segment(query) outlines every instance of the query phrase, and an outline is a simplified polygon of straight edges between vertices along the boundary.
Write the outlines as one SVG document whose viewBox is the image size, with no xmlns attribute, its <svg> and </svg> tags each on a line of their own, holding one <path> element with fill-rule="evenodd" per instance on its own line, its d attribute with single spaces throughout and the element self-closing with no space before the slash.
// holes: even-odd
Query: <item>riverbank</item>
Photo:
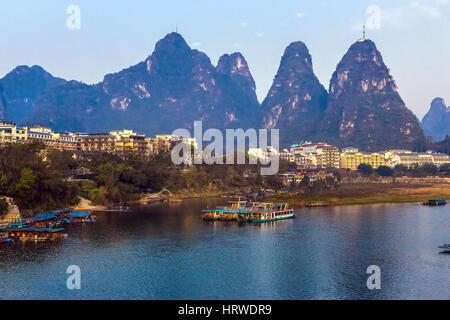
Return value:
<svg viewBox="0 0 450 320">
<path fill-rule="evenodd" d="M 79 211 L 101 211 L 106 209 L 106 207 L 105 206 L 95 205 L 89 200 L 82 197 L 79 197 L 79 201 L 80 200 L 76 207 L 75 206 L 74 210 Z"/>
<path fill-rule="evenodd" d="M 407 184 L 368 184 L 341 184 L 336 189 L 323 191 L 312 194 L 305 194 L 295 195 L 291 194 L 279 195 L 275 197 L 265 198 L 264 201 L 284 202 L 288 202 L 291 207 L 304 207 L 311 202 L 322 202 L 331 205 L 371 204 L 374 203 L 391 203 L 414 202 L 421 202 L 430 199 L 450 199 L 450 184 L 415 185 Z"/>
</svg>

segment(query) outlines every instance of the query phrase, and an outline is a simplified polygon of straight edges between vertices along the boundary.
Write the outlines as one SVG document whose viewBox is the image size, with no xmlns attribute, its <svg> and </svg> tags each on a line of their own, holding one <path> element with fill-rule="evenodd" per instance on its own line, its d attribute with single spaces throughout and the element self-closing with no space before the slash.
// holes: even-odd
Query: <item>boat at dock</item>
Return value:
<svg viewBox="0 0 450 320">
<path fill-rule="evenodd" d="M 62 209 L 52 210 L 41 213 L 36 216 L 29 219 L 24 222 L 30 226 L 40 228 L 56 228 L 64 225 L 67 218 L 72 212 L 74 210 L 71 208 L 66 208 Z"/>
<path fill-rule="evenodd" d="M 423 205 L 434 206 L 442 206 L 447 204 L 447 201 L 442 199 L 431 199 L 426 201 L 425 202 L 424 200 Z"/>
<path fill-rule="evenodd" d="M 259 223 L 270 222 L 280 220 L 290 219 L 295 217 L 293 209 L 290 209 L 288 203 L 256 203 L 248 212 L 244 211 L 238 214 L 238 222 L 246 222 Z"/>
<path fill-rule="evenodd" d="M 246 209 L 249 205 L 247 201 L 241 201 L 240 199 L 236 201 L 230 201 L 230 206 L 219 206 L 214 209 L 208 210 L 203 210 L 203 219 L 209 221 L 236 221 L 238 213 L 242 210 Z"/>
<path fill-rule="evenodd" d="M 259 223 L 294 218 L 293 209 L 289 209 L 288 203 L 270 203 L 250 202 L 238 200 L 236 201 L 231 201 L 231 206 L 216 207 L 215 209 L 207 210 L 203 210 L 203 220 L 222 221 L 229 221 L 248 222 Z"/>
<path fill-rule="evenodd" d="M 15 240 L 32 241 L 39 241 L 54 240 L 63 238 L 64 236 L 62 232 L 65 229 L 61 228 L 47 228 L 25 227 L 19 227 L 9 226 L 0 228 L 0 232 L 5 233 L 7 238 Z"/>
<path fill-rule="evenodd" d="M 93 215 L 88 211 L 75 211 L 68 215 L 65 222 L 67 224 L 82 224 L 93 223 L 96 221 L 97 217 Z"/>
</svg>

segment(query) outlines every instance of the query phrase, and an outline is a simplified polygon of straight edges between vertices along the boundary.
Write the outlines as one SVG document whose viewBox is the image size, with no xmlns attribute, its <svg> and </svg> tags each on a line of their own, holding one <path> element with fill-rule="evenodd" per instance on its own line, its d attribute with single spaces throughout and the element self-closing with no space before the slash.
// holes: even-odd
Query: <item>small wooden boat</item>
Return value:
<svg viewBox="0 0 450 320">
<path fill-rule="evenodd" d="M 311 208 L 316 207 L 324 207 L 329 205 L 327 203 L 319 202 L 311 202 L 309 203 L 305 206 Z"/>
<path fill-rule="evenodd" d="M 129 207 L 124 205 L 122 206 L 117 206 L 111 205 L 113 206 L 107 206 L 105 209 L 101 210 L 99 209 L 94 211 L 105 212 L 126 212 L 130 211 L 130 209 Z"/>
<path fill-rule="evenodd" d="M 440 199 L 431 199 L 426 201 L 425 202 L 424 200 L 423 205 L 434 206 L 442 206 L 447 204 L 446 200 Z"/>
</svg>

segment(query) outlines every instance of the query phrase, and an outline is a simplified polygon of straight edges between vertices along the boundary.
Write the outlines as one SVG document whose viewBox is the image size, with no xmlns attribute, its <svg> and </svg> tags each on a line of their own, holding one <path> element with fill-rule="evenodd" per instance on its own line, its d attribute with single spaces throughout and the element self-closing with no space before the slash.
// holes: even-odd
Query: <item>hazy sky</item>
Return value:
<svg viewBox="0 0 450 320">
<path fill-rule="evenodd" d="M 222 54 L 240 51 L 245 57 L 256 82 L 258 98 L 261 102 L 267 93 L 279 65 L 281 56 L 289 43 L 300 40 L 306 43 L 312 56 L 315 73 L 326 88 L 337 64 L 350 45 L 361 36 L 362 24 L 368 24 L 367 37 L 375 42 L 393 76 L 408 107 L 421 119 L 433 98 L 440 95 L 450 106 L 450 0 L 371 1 L 359 0 L 312 1 L 226 0 L 171 0 L 139 0 L 117 1 L 95 0 L 16 0 L 0 2 L 0 78 L 18 65 L 40 65 L 55 76 L 91 83 L 100 82 L 105 74 L 119 71 L 143 60 L 152 53 L 155 43 L 179 24 L 179 30 L 190 46 L 205 52 L 215 65 Z M 81 13 L 81 28 L 73 30 L 67 28 L 67 7 L 72 4 L 79 6 Z"/>
</svg>

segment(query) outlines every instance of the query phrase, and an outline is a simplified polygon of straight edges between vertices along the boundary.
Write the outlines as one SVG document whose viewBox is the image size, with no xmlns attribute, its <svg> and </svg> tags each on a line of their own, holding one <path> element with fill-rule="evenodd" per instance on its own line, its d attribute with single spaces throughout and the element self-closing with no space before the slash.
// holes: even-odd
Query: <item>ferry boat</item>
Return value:
<svg viewBox="0 0 450 320">
<path fill-rule="evenodd" d="M 70 214 L 69 215 L 65 221 L 66 224 L 82 224 L 93 223 L 96 221 L 97 217 L 93 215 L 88 211 L 75 211 Z"/>
<path fill-rule="evenodd" d="M 12 239 L 7 237 L 6 233 L 0 233 L 0 244 L 8 243 L 12 241 Z"/>
<path fill-rule="evenodd" d="M 294 210 L 289 208 L 288 203 L 257 203 L 249 210 L 242 210 L 238 215 L 238 222 L 244 222 L 261 223 L 294 218 L 295 217 Z"/>
<path fill-rule="evenodd" d="M 447 204 L 446 200 L 440 199 L 431 199 L 424 202 L 423 201 L 423 205 L 434 206 L 440 206 L 445 205 Z"/>
<path fill-rule="evenodd" d="M 248 201 L 241 201 L 240 199 L 236 201 L 230 201 L 230 206 L 219 206 L 214 209 L 208 210 L 202 210 L 203 214 L 203 219 L 211 221 L 233 221 L 237 220 L 237 216 L 240 211 L 246 209 L 248 205 Z"/>
</svg>

